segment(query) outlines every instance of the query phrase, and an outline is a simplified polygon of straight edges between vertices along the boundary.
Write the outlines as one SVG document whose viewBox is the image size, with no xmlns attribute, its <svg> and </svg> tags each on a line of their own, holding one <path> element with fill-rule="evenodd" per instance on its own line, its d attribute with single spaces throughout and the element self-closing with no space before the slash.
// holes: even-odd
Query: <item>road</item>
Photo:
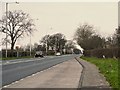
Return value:
<svg viewBox="0 0 120 90">
<path fill-rule="evenodd" d="M 2 85 L 4 86 L 9 84 L 13 82 L 21 79 L 28 76 L 40 71 L 44 70 L 50 67 L 63 62 L 66 61 L 74 59 L 74 57 L 78 56 L 76 55 L 64 55 L 62 56 L 51 56 L 43 58 L 38 58 L 24 59 L 26 60 L 22 59 L 16 60 L 4 61 L 2 67 Z"/>
<path fill-rule="evenodd" d="M 42 88 L 77 88 L 73 90 L 77 90 L 79 83 L 80 78 L 82 70 L 82 67 L 77 60 L 73 59 L 74 60 L 69 60 L 62 63 L 56 65 L 50 68 L 39 72 L 32 75 L 28 77 L 26 77 L 18 81 L 8 85 L 2 88 L 5 88 L 3 89 L 10 88 L 35 88 L 33 89 L 37 88 L 41 89 Z"/>
</svg>

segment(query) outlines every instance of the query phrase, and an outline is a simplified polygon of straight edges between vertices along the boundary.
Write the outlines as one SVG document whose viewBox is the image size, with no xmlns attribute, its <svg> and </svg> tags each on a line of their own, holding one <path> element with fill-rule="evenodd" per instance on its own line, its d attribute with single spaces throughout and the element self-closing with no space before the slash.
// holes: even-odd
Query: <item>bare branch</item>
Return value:
<svg viewBox="0 0 120 90">
<path fill-rule="evenodd" d="M 9 11 L 8 14 L 7 18 L 6 16 L 3 16 L 2 20 L 0 20 L 0 22 L 2 25 L 0 28 L 1 30 L 0 31 L 7 34 L 11 39 L 9 40 L 11 40 L 11 44 L 12 48 L 10 49 L 13 49 L 15 42 L 16 44 L 17 39 L 25 35 L 26 33 L 27 35 L 32 33 L 35 29 L 34 30 L 34 25 L 32 21 L 34 20 L 30 19 L 29 14 L 27 14 L 22 11 L 12 11 L 14 12 Z M 7 21 L 7 28 L 6 25 L 6 19 Z"/>
</svg>

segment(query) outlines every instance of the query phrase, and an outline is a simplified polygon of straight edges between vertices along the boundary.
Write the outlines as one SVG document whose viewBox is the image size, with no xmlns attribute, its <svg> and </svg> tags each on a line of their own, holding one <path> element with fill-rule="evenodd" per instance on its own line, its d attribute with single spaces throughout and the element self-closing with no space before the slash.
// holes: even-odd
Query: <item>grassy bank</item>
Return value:
<svg viewBox="0 0 120 90">
<path fill-rule="evenodd" d="M 119 87 L 118 80 L 118 60 L 110 58 L 106 59 L 91 57 L 81 57 L 81 58 L 90 62 L 94 64 L 98 67 L 99 67 L 100 72 L 105 76 L 107 80 L 113 88 L 118 88 Z"/>
<path fill-rule="evenodd" d="M 17 59 L 30 58 L 34 58 L 31 56 L 25 56 L 23 57 L 13 57 L 1 58 L 1 60 L 12 60 Z"/>
</svg>

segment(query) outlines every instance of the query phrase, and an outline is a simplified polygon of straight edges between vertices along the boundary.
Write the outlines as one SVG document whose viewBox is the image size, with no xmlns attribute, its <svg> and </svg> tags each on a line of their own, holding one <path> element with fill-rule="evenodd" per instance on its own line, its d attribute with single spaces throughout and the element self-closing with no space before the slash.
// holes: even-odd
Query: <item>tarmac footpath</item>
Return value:
<svg viewBox="0 0 120 90">
<path fill-rule="evenodd" d="M 77 88 L 82 88 L 79 90 L 112 90 L 112 89 L 109 84 L 106 80 L 104 76 L 100 73 L 99 68 L 95 65 L 91 63 L 81 59 L 78 57 L 76 57 L 76 59 L 82 66 L 83 67 L 80 80 L 79 87 Z"/>
<path fill-rule="evenodd" d="M 4 87 L 4 88 L 3 90 L 7 90 L 8 89 L 4 89 L 7 88 L 26 88 L 25 90 L 27 90 L 27 88 L 73 88 L 78 88 L 81 75 L 82 70 L 83 68 L 79 63 L 78 61 L 74 59 L 75 60 L 69 60 L 54 66 L 50 68 L 37 73 L 22 79 L 9 85 Z M 13 89 L 9 89 L 11 90 Z"/>
</svg>

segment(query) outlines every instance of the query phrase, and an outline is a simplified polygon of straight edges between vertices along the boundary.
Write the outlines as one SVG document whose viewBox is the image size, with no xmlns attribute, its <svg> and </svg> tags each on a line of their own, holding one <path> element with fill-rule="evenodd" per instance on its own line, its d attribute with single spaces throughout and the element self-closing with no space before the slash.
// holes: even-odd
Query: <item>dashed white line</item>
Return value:
<svg viewBox="0 0 120 90">
<path fill-rule="evenodd" d="M 5 65 L 18 63 L 25 62 L 36 61 L 44 59 L 45 58 L 43 58 L 39 59 L 31 60 L 23 61 L 11 62 L 9 62 L 9 61 L 1 65 Z"/>
<path fill-rule="evenodd" d="M 60 64 L 62 64 L 60 63 L 56 65 L 55 65 L 44 70 L 40 71 L 28 76 L 17 81 L 11 83 L 11 84 L 3 86 L 3 88 L 6 88 L 10 86 L 11 85 L 18 83 L 20 81 L 24 80 L 26 78 L 30 78 L 40 73 L 41 71 L 41 73 L 55 67 Z M 61 62 L 63 63 L 65 62 Z"/>
</svg>

